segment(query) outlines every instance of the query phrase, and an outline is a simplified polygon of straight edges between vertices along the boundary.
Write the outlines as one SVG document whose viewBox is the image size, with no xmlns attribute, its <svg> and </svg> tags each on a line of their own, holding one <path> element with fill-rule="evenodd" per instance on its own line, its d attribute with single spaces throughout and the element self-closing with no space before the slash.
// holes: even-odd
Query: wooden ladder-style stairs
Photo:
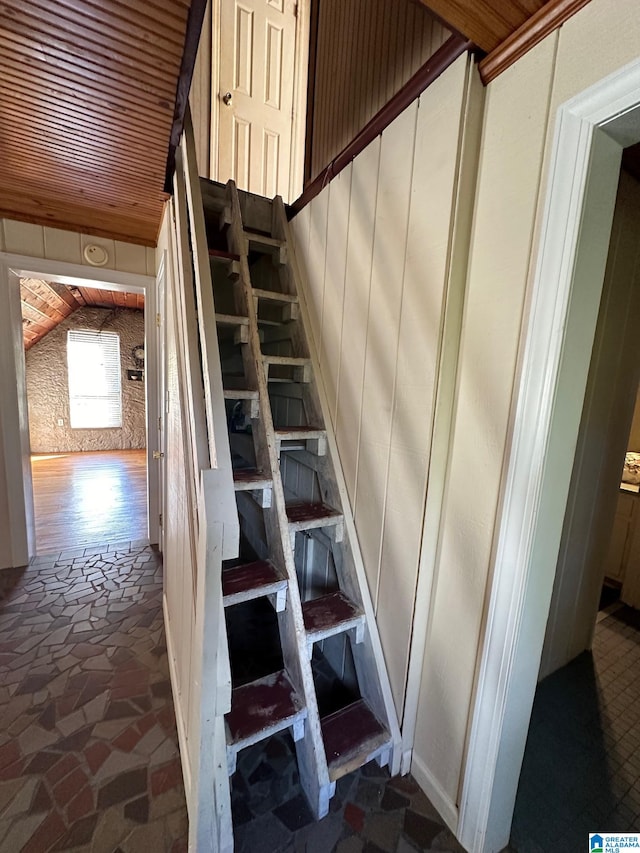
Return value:
<svg viewBox="0 0 640 853">
<path fill-rule="evenodd" d="M 223 565 L 223 594 L 230 634 L 250 634 L 238 623 L 253 602 L 269 600 L 280 648 L 281 668 L 252 677 L 235 665 L 231 641 L 232 707 L 226 717 L 228 773 L 234 774 L 238 751 L 287 728 L 295 741 L 301 785 L 317 818 L 325 816 L 338 779 L 374 758 L 397 774 L 400 761 L 400 735 L 367 584 L 333 435 L 327 427 L 316 361 L 305 332 L 306 314 L 282 199 L 269 200 L 238 191 L 232 181 L 226 186 L 201 180 L 237 506 L 245 558 Z"/>
</svg>

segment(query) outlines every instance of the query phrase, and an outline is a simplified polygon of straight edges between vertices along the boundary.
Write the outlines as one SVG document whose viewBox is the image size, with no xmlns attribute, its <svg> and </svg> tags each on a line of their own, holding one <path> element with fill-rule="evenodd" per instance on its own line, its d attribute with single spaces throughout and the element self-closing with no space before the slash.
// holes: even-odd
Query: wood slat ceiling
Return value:
<svg viewBox="0 0 640 853">
<path fill-rule="evenodd" d="M 143 294 L 124 293 L 93 288 L 73 287 L 37 279 L 23 278 L 20 282 L 24 345 L 27 350 L 54 328 L 78 309 L 84 306 L 110 308 L 127 308 L 144 310 L 144 298 Z"/>
<path fill-rule="evenodd" d="M 493 50 L 545 4 L 546 0 L 422 0 L 428 7 L 456 30 L 474 42 L 479 48 L 488 53 Z"/>
<path fill-rule="evenodd" d="M 481 79 L 487 84 L 520 58 L 535 45 L 586 5 L 591 0 L 421 0 L 426 6 L 452 28 L 470 40 L 487 55 L 479 64 Z"/>
<path fill-rule="evenodd" d="M 191 0 L 55 0 L 3 0 L 0 4 L 0 180 L 3 189 L 0 216 L 24 220 L 154 246 L 164 202 L 163 185 Z"/>
</svg>

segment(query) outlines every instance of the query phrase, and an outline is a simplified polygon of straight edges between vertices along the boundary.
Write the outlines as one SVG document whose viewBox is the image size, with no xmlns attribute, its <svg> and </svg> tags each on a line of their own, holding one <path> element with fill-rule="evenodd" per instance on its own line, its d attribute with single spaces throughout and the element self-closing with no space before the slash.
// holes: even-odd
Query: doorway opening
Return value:
<svg viewBox="0 0 640 853">
<path fill-rule="evenodd" d="M 36 553 L 100 546 L 109 542 L 148 541 L 146 438 L 144 294 L 111 290 L 105 285 L 72 285 L 39 278 L 21 277 L 19 282 L 25 354 L 25 368 L 35 519 Z"/>
<path fill-rule="evenodd" d="M 474 853 L 502 850 L 508 841 L 540 664 L 563 531 L 563 525 L 600 304 L 623 149 L 640 142 L 640 62 L 634 61 L 563 104 L 556 113 L 554 138 L 549 160 L 549 187 L 540 224 L 540 246 L 533 274 L 530 305 L 513 416 L 510 452 L 505 469 L 500 516 L 495 538 L 495 555 L 470 722 L 466 764 L 462 783 L 458 838 Z"/>
<path fill-rule="evenodd" d="M 640 587 L 640 534 L 636 535 L 636 524 L 640 517 L 640 470 L 633 449 L 640 438 L 633 428 L 640 376 L 640 345 L 636 337 L 640 315 L 640 182 L 624 164 L 636 162 L 638 146 L 625 150 L 619 182 L 601 298 L 574 459 L 539 676 L 515 806 L 511 842 L 516 849 L 559 847 L 567 852 L 582 850 L 589 833 L 604 827 L 609 833 L 633 830 L 640 812 L 640 765 L 637 754 L 640 743 L 640 610 L 636 587 Z"/>
</svg>

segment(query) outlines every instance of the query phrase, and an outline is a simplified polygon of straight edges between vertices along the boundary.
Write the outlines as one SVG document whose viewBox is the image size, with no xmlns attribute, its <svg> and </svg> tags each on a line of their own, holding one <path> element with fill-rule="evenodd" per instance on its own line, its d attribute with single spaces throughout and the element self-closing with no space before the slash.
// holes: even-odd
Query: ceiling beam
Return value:
<svg viewBox="0 0 640 853">
<path fill-rule="evenodd" d="M 492 51 L 533 14 L 544 5 L 545 0 L 421 0 L 425 5 L 451 27 L 475 43 L 479 48 L 488 53 Z"/>
</svg>

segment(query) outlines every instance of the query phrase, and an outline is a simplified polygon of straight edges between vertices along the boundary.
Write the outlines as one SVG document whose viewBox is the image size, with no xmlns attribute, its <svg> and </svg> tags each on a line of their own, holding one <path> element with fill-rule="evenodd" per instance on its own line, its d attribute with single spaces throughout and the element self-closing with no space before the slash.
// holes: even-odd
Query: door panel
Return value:
<svg viewBox="0 0 640 853">
<path fill-rule="evenodd" d="M 220 43 L 220 114 L 217 179 L 223 183 L 230 178 L 235 180 L 239 188 L 270 197 L 278 193 L 288 200 L 292 136 L 293 86 L 296 21 L 295 0 L 221 0 L 221 33 L 225 34 Z"/>
</svg>

